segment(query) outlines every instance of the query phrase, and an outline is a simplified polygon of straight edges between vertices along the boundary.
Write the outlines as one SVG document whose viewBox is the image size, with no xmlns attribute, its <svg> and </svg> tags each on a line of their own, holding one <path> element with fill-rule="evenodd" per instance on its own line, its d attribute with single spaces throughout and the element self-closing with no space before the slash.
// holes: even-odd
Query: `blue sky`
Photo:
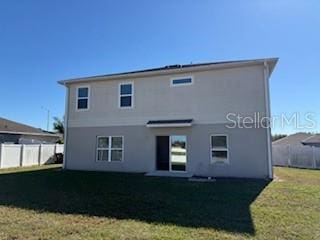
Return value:
<svg viewBox="0 0 320 240">
<path fill-rule="evenodd" d="M 269 57 L 279 57 L 280 61 L 271 79 L 271 108 L 274 115 L 285 113 L 290 116 L 298 111 L 301 116 L 309 111 L 314 113 L 314 119 L 318 121 L 317 127 L 309 131 L 320 131 L 320 101 L 319 97 L 320 81 L 320 1 L 269 0 L 217 1 L 208 0 L 196 1 L 171 0 L 151 1 L 109 1 L 57 0 L 53 1 L 35 0 L 2 0 L 0 4 L 0 64 L 1 100 L 0 116 L 32 125 L 37 127 L 46 128 L 46 113 L 40 106 L 49 107 L 53 116 L 63 117 L 64 111 L 64 89 L 55 81 L 69 78 L 162 66 L 170 64 L 178 64 L 237 59 L 245 59 Z M 303 130 L 288 126 L 282 130 L 276 125 L 272 132 L 294 132 Z"/>
</svg>

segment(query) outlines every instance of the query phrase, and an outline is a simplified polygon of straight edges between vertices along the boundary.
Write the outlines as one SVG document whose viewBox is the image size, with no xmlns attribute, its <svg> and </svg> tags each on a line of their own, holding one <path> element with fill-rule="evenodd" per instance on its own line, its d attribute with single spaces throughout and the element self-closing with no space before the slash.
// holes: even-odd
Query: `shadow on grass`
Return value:
<svg viewBox="0 0 320 240">
<path fill-rule="evenodd" d="M 46 211 L 56 213 L 79 214 L 108 217 L 119 219 L 129 219 L 138 220 L 150 223 L 172 224 L 187 227 L 199 227 L 219 229 L 231 232 L 247 233 L 253 235 L 255 232 L 250 212 L 250 205 L 267 185 L 265 180 L 222 180 L 212 183 L 197 183 L 189 182 L 185 179 L 157 178 L 146 177 L 139 174 L 68 171 L 62 171 L 57 168 L 42 170 L 0 174 L 0 205 L 11 206 L 39 211 Z"/>
</svg>

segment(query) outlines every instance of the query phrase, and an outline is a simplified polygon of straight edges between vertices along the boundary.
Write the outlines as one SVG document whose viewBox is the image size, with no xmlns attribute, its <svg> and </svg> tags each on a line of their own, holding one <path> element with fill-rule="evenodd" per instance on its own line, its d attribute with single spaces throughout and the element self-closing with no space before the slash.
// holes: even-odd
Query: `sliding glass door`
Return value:
<svg viewBox="0 0 320 240">
<path fill-rule="evenodd" d="M 187 148 L 186 136 L 182 135 L 173 135 L 169 136 L 157 136 L 157 146 L 156 150 L 157 162 L 157 170 L 172 171 L 186 171 L 187 155 Z"/>
<path fill-rule="evenodd" d="M 187 153 L 186 144 L 187 146 L 186 140 L 186 136 L 182 135 L 173 135 L 171 136 L 170 137 L 170 170 L 175 171 L 186 171 Z"/>
</svg>

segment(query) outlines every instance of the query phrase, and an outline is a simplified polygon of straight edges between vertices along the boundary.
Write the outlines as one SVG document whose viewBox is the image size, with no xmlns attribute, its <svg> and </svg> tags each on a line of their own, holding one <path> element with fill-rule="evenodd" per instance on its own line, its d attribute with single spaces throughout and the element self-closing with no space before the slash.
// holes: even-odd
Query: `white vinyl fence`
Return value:
<svg viewBox="0 0 320 240">
<path fill-rule="evenodd" d="M 47 164 L 54 162 L 54 155 L 57 153 L 63 153 L 64 148 L 64 144 L 43 144 L 37 145 L 29 144 L 31 145 L 23 144 L 0 144 L 0 168 L 6 168 L 23 166 L 27 166 Z"/>
<path fill-rule="evenodd" d="M 296 167 L 301 168 L 320 169 L 320 148 L 318 147 L 291 145 L 272 145 L 272 151 L 273 165 L 278 166 Z"/>
</svg>

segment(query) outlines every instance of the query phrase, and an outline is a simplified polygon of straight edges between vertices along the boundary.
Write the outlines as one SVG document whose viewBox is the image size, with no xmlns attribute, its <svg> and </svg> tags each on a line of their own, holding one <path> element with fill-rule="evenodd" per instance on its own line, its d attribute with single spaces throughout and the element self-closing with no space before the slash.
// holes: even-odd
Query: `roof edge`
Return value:
<svg viewBox="0 0 320 240">
<path fill-rule="evenodd" d="M 278 139 L 277 140 L 272 142 L 272 144 L 278 143 L 283 141 L 287 139 L 288 138 L 292 137 L 293 135 L 302 134 L 308 134 L 310 133 L 302 132 L 295 132 L 297 133 L 290 134 L 285 137 Z M 312 133 L 311 135 L 300 141 L 300 143 L 301 143 L 306 140 L 314 136 Z"/>
<path fill-rule="evenodd" d="M 40 136 L 47 136 L 56 137 L 60 137 L 60 135 L 52 133 L 53 134 L 47 133 L 39 133 L 25 132 L 9 131 L 0 131 L 0 134 L 14 134 L 25 135 Z"/>
<path fill-rule="evenodd" d="M 59 84 L 66 86 L 70 84 L 81 83 L 92 81 L 97 81 L 114 80 L 126 78 L 132 78 L 163 75 L 183 73 L 193 71 L 201 71 L 217 69 L 238 67 L 247 66 L 258 64 L 262 64 L 266 62 L 270 63 L 270 76 L 279 58 L 261 58 L 263 59 L 242 60 L 228 61 L 214 62 L 194 64 L 181 65 L 177 65 L 173 68 L 168 67 L 147 69 L 128 72 L 92 76 L 62 80 L 58 81 Z"/>
<path fill-rule="evenodd" d="M 318 135 L 316 132 L 315 134 L 313 134 L 300 142 L 302 142 L 302 144 L 308 144 L 319 143 L 319 141 L 311 140 L 310 142 L 310 139 L 312 139 L 319 136 Z"/>
</svg>

